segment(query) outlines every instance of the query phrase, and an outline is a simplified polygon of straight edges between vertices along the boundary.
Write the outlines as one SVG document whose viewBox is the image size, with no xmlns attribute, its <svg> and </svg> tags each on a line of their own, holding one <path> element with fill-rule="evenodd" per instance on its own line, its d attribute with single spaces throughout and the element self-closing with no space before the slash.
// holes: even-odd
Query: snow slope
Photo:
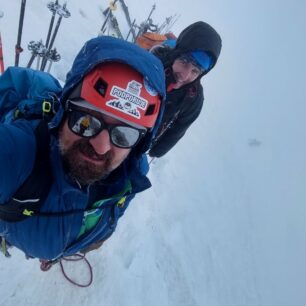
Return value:
<svg viewBox="0 0 306 306">
<path fill-rule="evenodd" d="M 210 23 L 219 31 L 223 39 L 223 49 L 218 66 L 204 79 L 206 102 L 203 113 L 184 138 L 168 155 L 154 163 L 150 172 L 153 188 L 137 197 L 130 206 L 112 238 L 99 250 L 88 255 L 94 270 L 94 282 L 90 288 L 80 289 L 70 284 L 63 277 L 57 264 L 47 273 L 40 272 L 38 260 L 25 260 L 22 253 L 13 248 L 10 260 L 0 256 L 1 275 L 0 280 L 0 306 L 31 305 L 42 305 L 167 306 L 306 306 L 306 220 L 306 190 L 304 186 L 306 181 L 305 102 L 306 45 L 301 36 L 305 28 L 305 4 L 297 0 L 287 1 L 261 0 L 254 2 L 217 0 L 212 2 L 159 0 L 153 17 L 158 23 L 174 12 L 182 16 L 173 28 L 176 34 L 189 24 L 201 19 Z M 86 1 L 77 0 L 67 2 L 72 17 L 63 21 L 55 45 L 62 57 L 61 61 L 53 66 L 51 72 L 63 82 L 75 55 L 86 40 L 97 35 L 103 22 L 101 11 L 107 7 L 108 1 Z M 20 0 L 0 1 L 0 10 L 5 11 L 0 23 L 6 66 L 14 63 L 14 48 L 16 41 Z M 45 39 L 51 16 L 44 1 L 28 1 L 22 43 L 24 49 L 30 40 Z M 140 5 L 134 1 L 127 1 L 132 17 L 143 20 L 150 11 L 153 1 Z M 81 281 L 88 277 L 86 268 L 81 262 L 67 266 L 68 273 Z M 21 54 L 20 65 L 26 65 L 30 57 L 28 51 Z"/>
</svg>

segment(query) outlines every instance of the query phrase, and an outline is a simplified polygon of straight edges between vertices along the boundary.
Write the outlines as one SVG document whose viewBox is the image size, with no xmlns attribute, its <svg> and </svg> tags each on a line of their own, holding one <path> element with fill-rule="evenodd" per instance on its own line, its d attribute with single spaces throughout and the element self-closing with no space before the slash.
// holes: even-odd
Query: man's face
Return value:
<svg viewBox="0 0 306 306">
<path fill-rule="evenodd" d="M 199 77 L 202 72 L 200 69 L 191 63 L 181 58 L 177 58 L 174 62 L 172 66 L 173 74 L 176 81 L 174 88 L 176 89 L 180 88 L 185 85 L 192 82 Z"/>
<path fill-rule="evenodd" d="M 68 125 L 68 119 L 65 120 L 59 132 L 59 145 L 63 160 L 64 166 L 68 173 L 80 183 L 86 185 L 96 182 L 106 176 L 120 165 L 127 157 L 131 150 L 114 146 L 111 142 L 109 133 L 107 129 L 103 129 L 99 134 L 91 138 L 86 138 L 79 136 L 72 132 Z M 85 110 L 90 114 L 102 119 L 108 124 L 118 124 L 123 123 L 118 120 L 108 116 L 92 110 Z"/>
</svg>

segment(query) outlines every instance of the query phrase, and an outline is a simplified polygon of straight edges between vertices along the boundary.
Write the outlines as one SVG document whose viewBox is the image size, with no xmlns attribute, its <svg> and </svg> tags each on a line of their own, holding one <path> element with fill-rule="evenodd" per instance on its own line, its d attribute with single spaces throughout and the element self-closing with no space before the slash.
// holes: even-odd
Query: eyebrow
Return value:
<svg viewBox="0 0 306 306">
<path fill-rule="evenodd" d="M 183 58 L 179 60 L 181 60 L 181 61 L 187 64 L 189 64 L 193 66 L 196 71 L 197 69 L 197 73 L 201 74 L 202 73 L 202 69 L 198 67 L 194 64 L 186 59 Z"/>
<path fill-rule="evenodd" d="M 195 70 L 200 74 L 202 71 L 202 70 L 194 65 L 193 65 Z"/>
</svg>

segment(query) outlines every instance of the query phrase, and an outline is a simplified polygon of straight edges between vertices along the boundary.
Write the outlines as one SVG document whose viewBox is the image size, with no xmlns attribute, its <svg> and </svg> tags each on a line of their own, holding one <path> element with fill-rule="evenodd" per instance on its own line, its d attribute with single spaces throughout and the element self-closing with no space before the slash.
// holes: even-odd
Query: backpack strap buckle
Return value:
<svg viewBox="0 0 306 306">
<path fill-rule="evenodd" d="M 42 110 L 43 118 L 48 117 L 50 117 L 52 115 L 53 111 L 53 107 L 51 102 L 44 100 L 42 104 Z"/>
</svg>

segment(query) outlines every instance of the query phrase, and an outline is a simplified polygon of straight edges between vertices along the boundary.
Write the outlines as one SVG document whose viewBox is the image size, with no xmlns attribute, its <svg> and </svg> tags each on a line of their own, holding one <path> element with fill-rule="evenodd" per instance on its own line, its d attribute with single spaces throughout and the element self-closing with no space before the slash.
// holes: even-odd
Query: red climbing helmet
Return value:
<svg viewBox="0 0 306 306">
<path fill-rule="evenodd" d="M 117 62 L 108 62 L 97 65 L 84 79 L 81 88 L 80 97 L 92 105 L 98 110 L 112 117 L 114 117 L 131 125 L 139 126 L 149 128 L 153 128 L 158 115 L 160 107 L 161 99 L 157 92 L 141 74 L 135 70 L 129 65 Z"/>
</svg>

